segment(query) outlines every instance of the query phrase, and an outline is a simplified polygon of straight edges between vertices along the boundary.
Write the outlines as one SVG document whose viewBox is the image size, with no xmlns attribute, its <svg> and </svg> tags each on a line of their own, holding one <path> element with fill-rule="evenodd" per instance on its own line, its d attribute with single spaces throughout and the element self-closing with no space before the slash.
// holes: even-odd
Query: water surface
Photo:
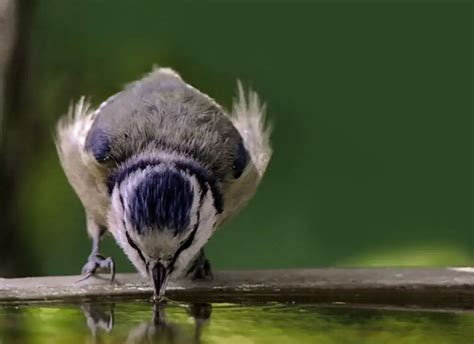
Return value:
<svg viewBox="0 0 474 344">
<path fill-rule="evenodd" d="M 352 308 L 345 306 L 329 306 L 298 304 L 264 304 L 254 305 L 232 304 L 182 304 L 174 303 L 156 309 L 147 301 L 128 301 L 111 303 L 38 305 L 6 306 L 0 308 L 0 343 L 139 343 L 289 343 L 381 343 L 472 344 L 474 340 L 474 312 L 425 311 Z"/>
</svg>

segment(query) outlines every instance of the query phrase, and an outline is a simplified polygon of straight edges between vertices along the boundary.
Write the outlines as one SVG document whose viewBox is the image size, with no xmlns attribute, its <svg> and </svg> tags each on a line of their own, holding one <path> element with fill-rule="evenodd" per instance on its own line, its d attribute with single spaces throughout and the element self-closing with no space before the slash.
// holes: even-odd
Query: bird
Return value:
<svg viewBox="0 0 474 344">
<path fill-rule="evenodd" d="M 68 180 L 84 207 L 87 231 L 92 241 L 92 249 L 82 270 L 82 281 L 100 272 L 108 272 L 114 282 L 116 267 L 112 257 L 106 257 L 100 253 L 100 242 L 106 233 L 110 233 L 136 269 L 153 284 L 153 299 L 158 302 L 163 301 L 168 280 L 187 276 L 193 279 L 213 279 L 211 265 L 204 252 L 204 246 L 216 230 L 236 216 L 255 193 L 266 170 L 272 154 L 270 139 L 272 127 L 265 115 L 266 106 L 252 89 L 245 90 L 241 82 L 237 80 L 237 93 L 230 112 L 209 96 L 184 81 L 180 75 L 171 68 L 156 67 L 141 79 L 129 84 L 95 108 L 83 96 L 57 122 L 55 141 L 60 163 Z"/>
</svg>

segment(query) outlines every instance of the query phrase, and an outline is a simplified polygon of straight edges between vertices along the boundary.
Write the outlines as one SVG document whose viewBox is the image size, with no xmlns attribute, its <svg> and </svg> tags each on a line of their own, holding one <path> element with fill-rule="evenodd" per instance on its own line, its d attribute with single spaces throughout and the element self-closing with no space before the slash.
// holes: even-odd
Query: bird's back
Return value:
<svg viewBox="0 0 474 344">
<path fill-rule="evenodd" d="M 231 172 L 232 164 L 238 154 L 238 146 L 242 139 L 230 120 L 213 100 L 185 83 L 177 74 L 167 69 L 158 69 L 138 82 L 133 83 L 101 105 L 95 113 L 94 121 L 85 141 L 86 148 L 100 162 L 116 165 L 145 150 L 167 151 L 184 155 L 200 162 L 219 178 L 224 180 Z"/>
</svg>

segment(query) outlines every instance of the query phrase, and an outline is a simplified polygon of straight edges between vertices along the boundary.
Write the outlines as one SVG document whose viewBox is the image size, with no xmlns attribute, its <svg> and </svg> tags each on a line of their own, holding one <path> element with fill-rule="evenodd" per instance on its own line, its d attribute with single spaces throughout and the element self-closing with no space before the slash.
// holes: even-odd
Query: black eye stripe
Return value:
<svg viewBox="0 0 474 344">
<path fill-rule="evenodd" d="M 214 208 L 216 209 L 219 214 L 223 212 L 223 197 L 218 185 L 218 181 L 215 177 L 211 176 L 208 172 L 196 164 L 192 162 L 176 161 L 175 166 L 177 169 L 185 171 L 194 176 L 195 176 L 199 183 L 203 192 L 201 195 L 201 199 L 204 194 L 210 187 L 213 197 Z"/>
<path fill-rule="evenodd" d="M 145 264 L 147 272 L 149 272 L 149 266 L 145 259 L 144 255 L 143 254 L 136 243 L 132 240 L 126 228 L 126 224 L 124 219 L 122 217 L 122 223 L 125 233 L 128 243 L 138 254 L 143 263 Z M 125 211 L 122 194 L 120 192 L 119 195 L 119 201 L 122 208 L 122 211 L 125 215 Z"/>
<path fill-rule="evenodd" d="M 132 240 L 127 231 L 125 231 L 126 237 L 129 245 L 136 251 L 143 262 L 147 268 L 148 271 L 148 265 L 145 259 L 143 254 L 139 248 L 133 240 Z"/>
<path fill-rule="evenodd" d="M 180 254 L 185 250 L 191 246 L 194 240 L 200 221 L 200 212 L 201 204 L 198 205 L 197 219 L 196 223 L 193 229 L 193 230 L 186 240 L 182 243 L 176 252 L 171 262 L 170 267 L 170 273 L 174 270 L 174 266 Z"/>
</svg>

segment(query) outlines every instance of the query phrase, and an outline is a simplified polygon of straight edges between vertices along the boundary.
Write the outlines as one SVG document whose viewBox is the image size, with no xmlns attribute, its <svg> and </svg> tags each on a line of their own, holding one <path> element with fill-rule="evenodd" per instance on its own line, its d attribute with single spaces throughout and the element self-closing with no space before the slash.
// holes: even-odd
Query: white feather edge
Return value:
<svg viewBox="0 0 474 344">
<path fill-rule="evenodd" d="M 93 115 L 94 111 L 89 103 L 83 95 L 77 102 L 69 106 L 68 113 L 60 119 L 57 125 L 57 133 L 56 144 L 59 152 L 63 154 L 68 153 L 63 150 L 68 148 L 67 143 L 73 146 L 84 146 L 85 139 L 90 129 L 93 122 Z"/>
<path fill-rule="evenodd" d="M 94 116 L 94 110 L 87 101 L 85 97 L 81 97 L 75 104 L 70 106 L 67 114 L 59 120 L 57 127 L 56 138 L 55 142 L 59 157 L 60 162 L 70 183 L 83 204 L 88 216 L 91 216 L 98 225 L 106 226 L 106 218 L 109 205 L 106 186 L 103 180 L 103 168 L 97 163 L 92 155 L 87 153 L 85 149 L 85 140 L 93 122 Z"/>
<path fill-rule="evenodd" d="M 272 127 L 266 120 L 266 105 L 262 103 L 257 93 L 250 89 L 246 93 L 241 82 L 238 80 L 237 85 L 238 91 L 237 96 L 234 100 L 232 111 L 229 117 L 236 128 L 242 137 L 246 148 L 249 152 L 251 158 L 254 163 L 260 177 L 262 177 L 270 160 L 272 153 L 272 149 L 270 143 L 270 136 L 272 131 Z"/>
</svg>

